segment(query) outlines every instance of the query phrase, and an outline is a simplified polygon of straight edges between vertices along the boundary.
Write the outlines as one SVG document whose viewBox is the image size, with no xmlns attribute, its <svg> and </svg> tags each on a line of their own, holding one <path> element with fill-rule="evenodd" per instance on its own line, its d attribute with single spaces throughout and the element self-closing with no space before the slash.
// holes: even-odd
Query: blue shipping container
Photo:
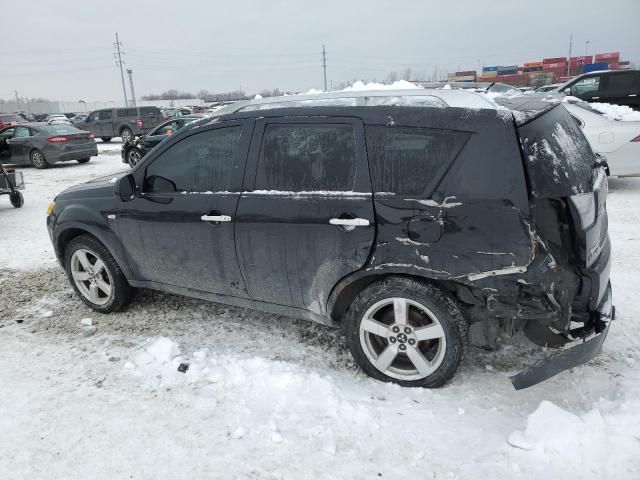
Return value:
<svg viewBox="0 0 640 480">
<path fill-rule="evenodd" d="M 498 71 L 500 67 L 498 66 L 491 66 L 489 67 L 483 67 L 482 71 L 485 72 Z"/>
<path fill-rule="evenodd" d="M 516 71 L 517 72 L 518 67 L 517 65 L 513 65 L 511 66 L 504 66 L 498 67 L 498 72 L 512 71 Z"/>
<path fill-rule="evenodd" d="M 583 65 L 582 70 L 583 73 L 587 73 L 595 71 L 608 70 L 610 66 L 606 63 L 594 63 L 592 64 L 587 64 Z"/>
</svg>

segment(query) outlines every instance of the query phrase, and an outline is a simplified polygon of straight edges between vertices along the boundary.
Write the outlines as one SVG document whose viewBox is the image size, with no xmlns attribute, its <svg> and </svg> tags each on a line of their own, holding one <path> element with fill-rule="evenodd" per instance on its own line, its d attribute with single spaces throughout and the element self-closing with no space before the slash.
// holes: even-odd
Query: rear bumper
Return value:
<svg viewBox="0 0 640 480">
<path fill-rule="evenodd" d="M 50 148 L 44 149 L 44 154 L 48 163 L 52 163 L 82 159 L 98 155 L 98 150 L 96 142 L 84 145 L 65 146 L 64 148 Z"/>
<path fill-rule="evenodd" d="M 615 319 L 615 308 L 612 302 L 612 291 L 609 283 L 594 315 L 596 325 L 604 325 L 603 329 L 588 340 L 579 343 L 560 352 L 551 355 L 511 377 L 512 384 L 516 390 L 527 388 L 548 379 L 565 370 L 584 364 L 599 354 L 609 329 L 611 321 Z"/>
</svg>

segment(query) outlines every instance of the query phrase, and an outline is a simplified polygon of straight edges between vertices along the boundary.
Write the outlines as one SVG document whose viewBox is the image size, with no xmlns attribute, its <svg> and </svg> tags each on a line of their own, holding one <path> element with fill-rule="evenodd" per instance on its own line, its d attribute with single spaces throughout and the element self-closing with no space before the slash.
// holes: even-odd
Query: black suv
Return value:
<svg viewBox="0 0 640 480">
<path fill-rule="evenodd" d="M 513 377 L 515 388 L 527 387 L 598 354 L 613 313 L 609 280 L 610 252 L 606 210 L 607 182 L 604 171 L 576 123 L 562 105 L 527 99 L 514 110 L 442 107 L 391 106 L 274 108 L 228 114 L 191 123 L 148 154 L 131 172 L 73 187 L 57 196 L 47 221 L 55 252 L 78 296 L 90 307 L 104 313 L 124 308 L 135 287 L 150 288 L 342 326 L 355 361 L 372 377 L 409 386 L 440 386 L 453 376 L 461 360 L 470 327 L 495 339 L 500 329 L 512 334 L 523 330 L 532 341 L 552 348 L 578 343 Z"/>
<path fill-rule="evenodd" d="M 636 110 L 640 110 L 640 70 L 614 70 L 608 71 L 593 72 L 581 75 L 556 88 L 556 91 L 572 95 L 588 102 L 595 102 L 608 103 L 628 106 Z"/>
</svg>

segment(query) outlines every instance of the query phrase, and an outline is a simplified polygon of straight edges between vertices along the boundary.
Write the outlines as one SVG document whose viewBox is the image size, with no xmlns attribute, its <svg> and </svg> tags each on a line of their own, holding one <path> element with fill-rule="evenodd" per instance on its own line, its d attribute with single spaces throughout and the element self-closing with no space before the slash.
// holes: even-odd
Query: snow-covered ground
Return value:
<svg viewBox="0 0 640 480">
<path fill-rule="evenodd" d="M 640 298 L 636 291 L 640 276 L 640 179 L 612 179 L 608 205 L 614 253 L 613 285 L 618 314 L 601 355 L 592 362 L 524 391 L 514 392 L 507 377 L 529 363 L 533 349 L 524 340 L 505 342 L 497 353 L 470 349 L 456 378 L 441 390 L 405 389 L 371 380 L 356 369 L 337 331 L 306 322 L 149 291 L 140 291 L 128 311 L 110 315 L 95 314 L 77 300 L 53 257 L 44 222 L 46 206 L 53 196 L 68 185 L 123 170 L 118 143 L 99 146 L 101 155 L 85 165 L 70 162 L 47 170 L 23 169 L 27 185 L 24 208 L 13 210 L 5 196 L 0 201 L 0 479 L 198 479 L 202 478 L 301 479 L 417 478 L 452 479 L 633 479 L 640 478 L 640 343 L 638 337 Z M 177 370 L 181 363 L 190 365 L 185 374 Z"/>
</svg>

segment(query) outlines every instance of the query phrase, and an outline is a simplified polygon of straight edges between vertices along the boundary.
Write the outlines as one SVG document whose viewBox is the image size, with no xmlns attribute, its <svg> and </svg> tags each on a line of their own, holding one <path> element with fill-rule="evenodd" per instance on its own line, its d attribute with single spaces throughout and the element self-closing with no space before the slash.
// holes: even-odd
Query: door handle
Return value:
<svg viewBox="0 0 640 480">
<path fill-rule="evenodd" d="M 632 97 L 637 97 L 637 94 L 630 94 L 627 96 Z"/>
<path fill-rule="evenodd" d="M 592 99 L 595 100 L 600 99 L 600 97 L 598 96 L 593 96 Z"/>
<path fill-rule="evenodd" d="M 360 218 L 331 218 L 328 222 L 332 225 L 347 226 L 355 227 L 362 226 L 369 226 L 370 224 L 369 220 Z"/>
<path fill-rule="evenodd" d="M 202 215 L 201 218 L 202 221 L 211 222 L 229 222 L 232 220 L 230 216 L 226 215 Z"/>
</svg>

